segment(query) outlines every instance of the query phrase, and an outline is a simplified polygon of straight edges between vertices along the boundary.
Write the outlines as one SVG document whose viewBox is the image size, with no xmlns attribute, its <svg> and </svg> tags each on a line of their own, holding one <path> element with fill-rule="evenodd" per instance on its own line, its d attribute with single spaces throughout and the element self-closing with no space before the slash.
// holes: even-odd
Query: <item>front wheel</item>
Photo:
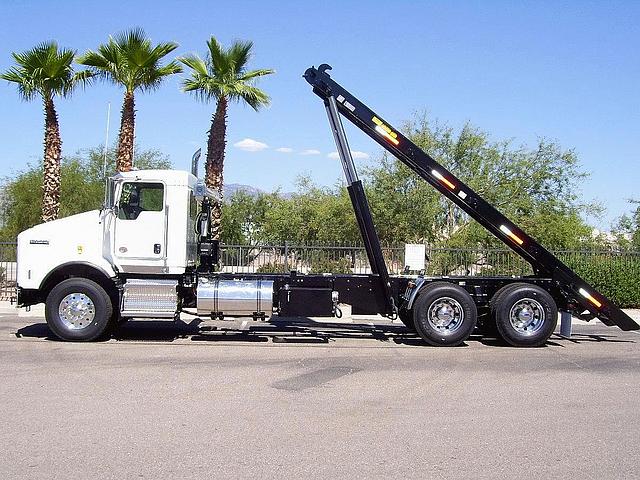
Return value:
<svg viewBox="0 0 640 480">
<path fill-rule="evenodd" d="M 104 334 L 109 326 L 113 311 L 111 300 L 105 290 L 98 284 L 88 279 L 82 278 L 71 278 L 61 282 L 53 288 L 47 297 L 45 307 L 45 313 L 47 324 L 54 334 L 62 340 L 75 341 L 92 341 Z"/>
<path fill-rule="evenodd" d="M 461 344 L 470 336 L 476 325 L 477 319 L 477 311 L 474 301 L 466 290 L 458 285 L 441 282 L 434 282 L 421 291 L 413 307 L 414 315 L 414 323 L 417 333 L 429 344 L 435 346 L 455 346 Z"/>
</svg>

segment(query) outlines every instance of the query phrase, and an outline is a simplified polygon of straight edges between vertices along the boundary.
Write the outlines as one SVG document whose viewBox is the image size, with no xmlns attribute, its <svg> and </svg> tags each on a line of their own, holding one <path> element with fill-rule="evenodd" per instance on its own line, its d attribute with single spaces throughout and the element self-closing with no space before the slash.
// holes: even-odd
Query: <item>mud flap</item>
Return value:
<svg viewBox="0 0 640 480">
<path fill-rule="evenodd" d="M 572 328 L 572 317 L 570 313 L 566 311 L 561 311 L 560 313 L 561 317 L 560 336 L 564 338 L 571 338 Z"/>
</svg>

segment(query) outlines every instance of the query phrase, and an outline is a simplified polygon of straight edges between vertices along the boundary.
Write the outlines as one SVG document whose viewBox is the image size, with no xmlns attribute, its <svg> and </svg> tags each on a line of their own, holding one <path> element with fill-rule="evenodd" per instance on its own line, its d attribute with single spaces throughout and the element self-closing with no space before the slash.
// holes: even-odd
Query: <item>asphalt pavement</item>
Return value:
<svg viewBox="0 0 640 480">
<path fill-rule="evenodd" d="M 361 318 L 340 323 L 296 319 L 292 323 L 228 322 L 132 322 L 117 330 L 112 340 L 89 344 L 66 343 L 53 340 L 39 311 L 20 315 L 8 308 L 0 308 L 0 408 L 0 479 L 34 479 L 319 478 L 476 478 L 483 479 L 542 478 L 585 479 L 639 478 L 640 376 L 640 335 L 595 323 L 576 322 L 571 340 L 554 335 L 546 347 L 531 349 L 508 348 L 494 339 L 472 337 L 463 347 L 429 348 L 400 324 Z"/>
</svg>

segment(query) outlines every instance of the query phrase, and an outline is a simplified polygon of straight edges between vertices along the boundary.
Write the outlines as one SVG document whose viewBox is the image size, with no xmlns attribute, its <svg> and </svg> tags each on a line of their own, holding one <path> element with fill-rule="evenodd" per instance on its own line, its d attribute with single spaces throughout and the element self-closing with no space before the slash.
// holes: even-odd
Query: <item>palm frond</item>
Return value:
<svg viewBox="0 0 640 480">
<path fill-rule="evenodd" d="M 98 68 L 96 69 L 106 70 L 109 66 L 109 61 L 103 54 L 95 52 L 89 50 L 84 54 L 77 57 L 76 62 L 83 65 Z"/>
<path fill-rule="evenodd" d="M 205 103 L 211 100 L 219 97 L 219 89 L 215 82 L 208 78 L 188 78 L 182 81 L 181 86 L 183 92 L 189 93 L 193 94 L 195 98 Z"/>
<path fill-rule="evenodd" d="M 235 41 L 229 49 L 225 50 L 213 35 L 207 42 L 208 51 L 204 59 L 196 55 L 189 55 L 179 58 L 179 61 L 190 69 L 190 76 L 181 82 L 181 87 L 184 92 L 192 93 L 198 100 L 209 101 L 213 99 L 228 98 L 235 101 L 244 101 L 256 110 L 264 105 L 268 105 L 269 99 L 267 94 L 252 85 L 254 78 L 274 73 L 273 69 L 261 69 L 246 71 L 247 65 L 251 57 L 253 43 L 249 41 Z"/>
<path fill-rule="evenodd" d="M 89 85 L 92 81 L 97 75 L 93 72 L 89 70 L 84 70 L 75 73 L 72 79 L 74 86 L 79 85 L 84 88 Z"/>
<path fill-rule="evenodd" d="M 258 70 L 254 70 L 247 72 L 246 71 L 243 75 L 239 76 L 238 80 L 243 81 L 247 81 L 258 77 L 265 76 L 267 75 L 276 73 L 274 69 L 256 69 Z"/>
<path fill-rule="evenodd" d="M 211 67 L 216 76 L 224 76 L 229 70 L 229 61 L 227 53 L 215 37 L 212 36 L 207 42 L 208 50 L 208 56 L 211 62 Z"/>
<path fill-rule="evenodd" d="M 181 65 L 180 65 L 178 61 L 172 61 L 167 64 L 163 66 L 158 69 L 160 72 L 162 76 L 166 76 L 175 74 L 182 73 L 183 69 Z"/>
<path fill-rule="evenodd" d="M 2 79 L 16 84 L 19 95 L 23 100 L 28 101 L 32 100 L 35 96 L 38 93 L 32 78 L 25 76 L 22 71 L 13 66 L 11 69 L 1 74 L 0 77 Z"/>
<path fill-rule="evenodd" d="M 167 76 L 182 72 L 182 67 L 177 62 L 173 61 L 168 64 L 154 69 L 141 69 L 140 84 L 139 88 L 143 91 L 152 90 L 158 88 L 166 76 Z"/>
<path fill-rule="evenodd" d="M 149 53 L 149 59 L 154 59 L 152 60 L 158 61 L 173 51 L 178 48 L 178 44 L 174 42 L 166 42 L 158 45 L 152 49 Z"/>
<path fill-rule="evenodd" d="M 104 64 L 108 67 L 111 65 L 121 64 L 123 61 L 122 55 L 122 51 L 120 47 L 111 36 L 106 44 L 101 44 L 98 48 L 98 54 L 102 56 L 104 60 Z"/>
<path fill-rule="evenodd" d="M 175 60 L 163 66 L 161 62 L 163 58 L 179 46 L 173 42 L 164 42 L 154 46 L 141 28 L 134 28 L 109 38 L 108 42 L 99 46 L 96 52 L 89 51 L 85 54 L 79 57 L 78 62 L 89 67 L 99 78 L 106 79 L 113 83 L 123 85 L 128 93 L 139 89 L 143 91 L 157 88 L 165 77 L 181 71 L 180 65 Z"/>
<path fill-rule="evenodd" d="M 188 67 L 193 70 L 192 74 L 205 75 L 209 74 L 205 61 L 201 59 L 198 55 L 192 54 L 193 55 L 188 55 L 178 58 L 179 61 Z"/>
<path fill-rule="evenodd" d="M 135 27 L 126 31 L 118 33 L 114 38 L 114 42 L 123 50 L 135 51 L 136 50 L 144 49 L 151 45 L 143 29 L 139 27 Z"/>
<path fill-rule="evenodd" d="M 66 48 L 59 48 L 55 41 L 41 42 L 30 50 L 12 54 L 15 64 L 10 70 L 2 74 L 2 78 L 17 85 L 19 95 L 26 100 L 31 100 L 37 94 L 50 99 L 56 95 L 65 96 L 70 94 L 75 86 L 73 66 L 74 51 Z"/>
<path fill-rule="evenodd" d="M 235 101 L 243 100 L 256 111 L 263 106 L 268 106 L 270 103 L 270 97 L 263 91 L 253 86 L 243 85 L 242 88 L 236 88 L 234 92 L 228 96 Z"/>
<path fill-rule="evenodd" d="M 227 53 L 230 60 L 232 70 L 236 76 L 242 75 L 251 56 L 251 51 L 253 47 L 253 42 L 249 41 L 236 41 L 229 49 Z"/>
</svg>

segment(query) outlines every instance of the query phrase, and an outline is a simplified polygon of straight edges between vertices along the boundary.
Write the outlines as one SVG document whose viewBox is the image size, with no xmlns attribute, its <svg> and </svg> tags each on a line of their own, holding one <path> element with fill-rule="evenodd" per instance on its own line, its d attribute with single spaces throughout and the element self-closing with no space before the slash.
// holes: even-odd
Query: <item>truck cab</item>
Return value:
<svg viewBox="0 0 640 480">
<path fill-rule="evenodd" d="M 121 173 L 112 178 L 110 187 L 114 200 L 104 211 L 103 234 L 103 257 L 120 272 L 127 273 L 183 274 L 187 268 L 194 267 L 196 262 L 197 246 L 195 223 L 198 210 L 195 194 L 197 178 L 189 173 L 180 171 L 148 170 L 142 171 Z"/>
<path fill-rule="evenodd" d="M 20 233 L 18 237 L 18 285 L 23 289 L 40 289 L 50 276 L 80 263 L 114 278 L 117 273 L 164 274 L 182 274 L 196 263 L 197 245 L 195 222 L 198 209 L 195 194 L 197 178 L 188 172 L 164 170 L 148 170 L 120 173 L 109 179 L 109 194 L 104 209 L 90 211 L 35 226 Z"/>
<path fill-rule="evenodd" d="M 181 276 L 195 268 L 197 259 L 196 218 L 198 214 L 197 189 L 201 194 L 205 190 L 194 175 L 188 172 L 167 170 L 141 170 L 119 173 L 109 179 L 107 200 L 103 209 L 90 211 L 35 226 L 20 233 L 18 237 L 18 305 L 25 306 L 45 302 L 48 310 L 47 316 L 53 315 L 59 318 L 62 327 L 84 336 L 86 325 L 96 318 L 97 303 L 108 303 L 110 318 L 129 309 L 132 315 L 167 317 L 175 315 L 177 300 L 176 287 Z M 57 290 L 62 283 L 68 287 L 64 296 L 58 298 Z M 87 285 L 91 292 L 86 292 Z"/>
</svg>

